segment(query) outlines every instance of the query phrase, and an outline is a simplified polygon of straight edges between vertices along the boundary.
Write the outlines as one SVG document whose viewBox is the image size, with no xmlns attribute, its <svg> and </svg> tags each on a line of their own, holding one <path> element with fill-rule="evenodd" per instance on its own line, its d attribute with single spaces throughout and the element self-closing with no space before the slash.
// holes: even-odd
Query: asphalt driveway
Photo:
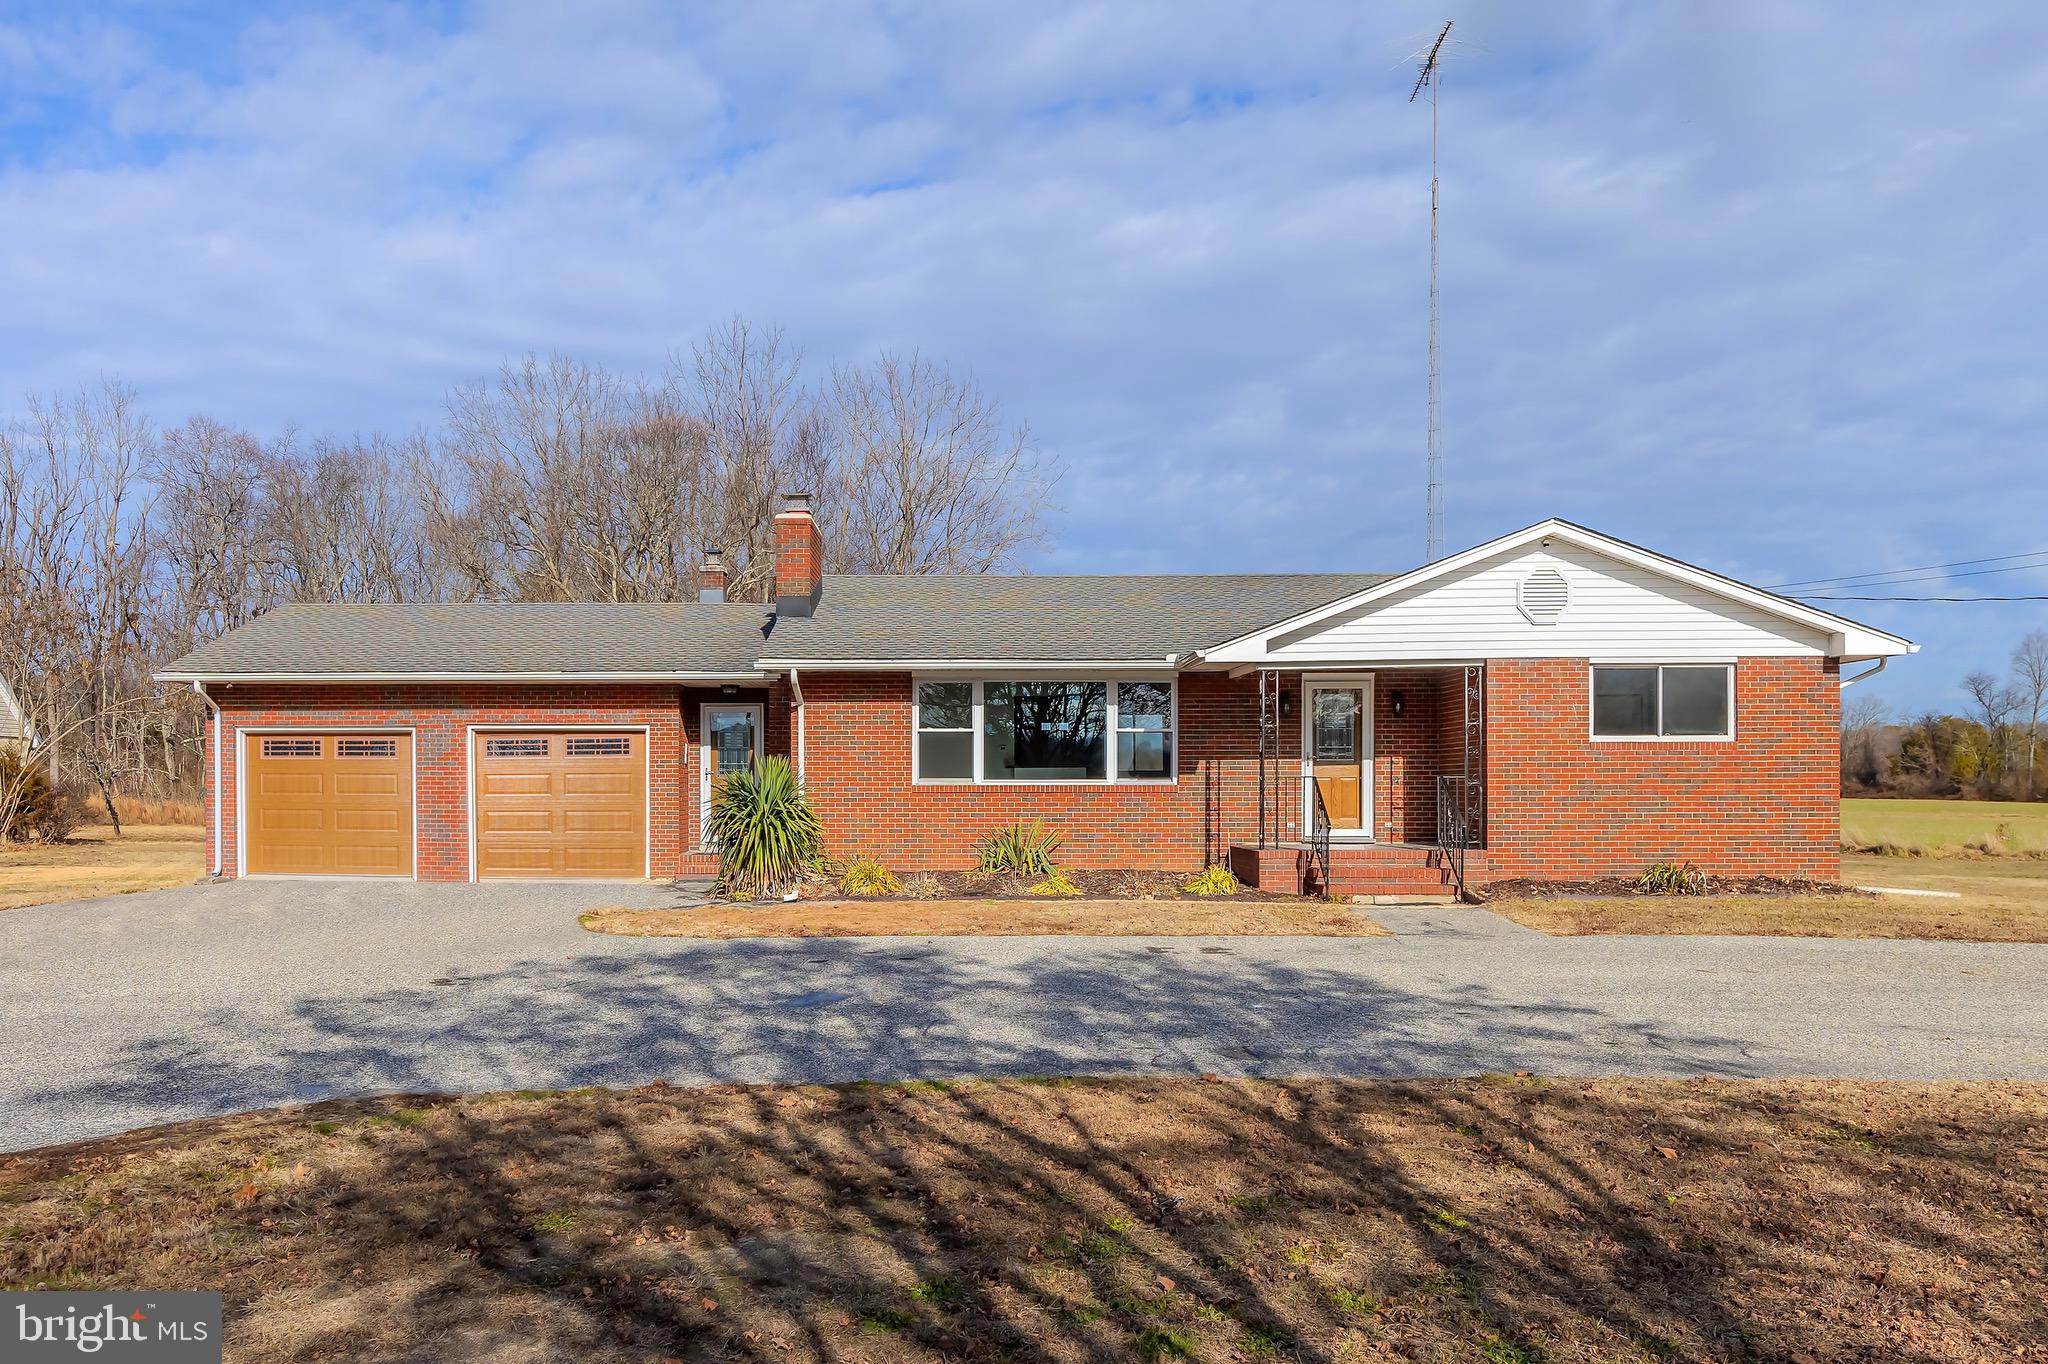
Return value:
<svg viewBox="0 0 2048 1364">
<path fill-rule="evenodd" d="M 602 904 L 668 904 L 668 891 L 638 886 L 465 886 L 265 881 L 180 889 L 0 913 L 0 1151 L 240 1109 L 353 1094 L 719 1081 L 818 1081 L 1059 1072 L 1440 1075 L 1524 1069 L 1546 1073 L 2048 1079 L 2048 946 L 1751 938 L 1544 938 L 1477 910 L 1373 911 L 1400 936 L 1358 939 L 903 939 L 722 942 L 608 937 L 580 930 L 575 912 Z"/>
</svg>

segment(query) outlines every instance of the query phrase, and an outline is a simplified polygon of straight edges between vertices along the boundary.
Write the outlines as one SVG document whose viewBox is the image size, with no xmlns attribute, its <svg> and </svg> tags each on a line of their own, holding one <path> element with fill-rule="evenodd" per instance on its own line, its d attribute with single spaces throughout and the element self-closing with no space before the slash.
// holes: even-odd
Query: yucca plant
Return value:
<svg viewBox="0 0 2048 1364">
<path fill-rule="evenodd" d="M 1672 895 L 1704 895 L 1708 888 L 1707 877 L 1689 860 L 1681 863 L 1659 862 L 1649 867 L 1638 880 L 1639 888 L 1649 893 Z"/>
<path fill-rule="evenodd" d="M 786 758 L 769 755 L 749 770 L 723 776 L 712 799 L 707 834 L 719 855 L 718 893 L 732 898 L 755 899 L 777 895 L 816 872 L 822 861 L 822 828 Z"/>
<path fill-rule="evenodd" d="M 1212 865 L 1184 885 L 1183 889 L 1186 893 L 1201 897 L 1226 896 L 1236 894 L 1240 888 L 1240 882 L 1226 866 Z"/>
<path fill-rule="evenodd" d="M 856 897 L 869 897 L 902 894 L 904 888 L 902 882 L 887 868 L 874 858 L 866 856 L 856 856 L 847 862 L 840 874 L 838 883 L 841 893 Z"/>
<path fill-rule="evenodd" d="M 1019 873 L 1045 877 L 1056 871 L 1054 856 L 1064 837 L 1063 833 L 1050 828 L 1039 819 L 1020 821 L 985 835 L 976 845 L 979 870 L 984 873 Z"/>
</svg>

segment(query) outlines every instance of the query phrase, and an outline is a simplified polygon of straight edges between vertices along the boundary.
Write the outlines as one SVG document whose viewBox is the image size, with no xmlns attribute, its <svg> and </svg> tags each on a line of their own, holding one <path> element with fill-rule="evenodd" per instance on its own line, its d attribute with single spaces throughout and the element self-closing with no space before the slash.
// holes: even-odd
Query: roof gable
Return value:
<svg viewBox="0 0 2048 1364">
<path fill-rule="evenodd" d="M 1318 649 L 1303 643 L 1324 632 L 1329 636 L 1322 652 L 1345 647 L 1377 656 L 1459 658 L 1529 654 L 1579 655 L 1647 650 L 1665 654 L 1695 646 L 1720 654 L 1805 652 L 1852 659 L 1883 657 L 1915 651 L 1911 642 L 1565 521 L 1549 519 L 1199 653 L 1205 662 L 1243 666 L 1318 655 Z M 1531 568 L 1548 561 L 1569 577 L 1591 571 L 1609 596 L 1604 624 L 1610 647 L 1600 648 L 1601 631 L 1556 630 L 1515 615 L 1513 582 L 1496 583 L 1494 595 L 1464 599 L 1446 590 L 1450 585 L 1518 564 Z M 1379 612 L 1395 620 L 1402 605 L 1435 590 L 1435 615 L 1434 648 L 1375 646 L 1369 628 L 1344 629 Z M 1635 593 L 1640 617 L 1632 624 L 1616 583 Z M 1725 622 L 1726 628 L 1701 624 L 1702 617 Z M 1661 598 L 1666 607 L 1650 606 L 1649 598 Z"/>
</svg>

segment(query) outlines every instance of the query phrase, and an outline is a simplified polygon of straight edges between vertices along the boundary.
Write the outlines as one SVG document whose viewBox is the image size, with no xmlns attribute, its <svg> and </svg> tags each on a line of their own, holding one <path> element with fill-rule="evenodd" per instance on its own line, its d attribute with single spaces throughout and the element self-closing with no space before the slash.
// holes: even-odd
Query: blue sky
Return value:
<svg viewBox="0 0 2048 1364">
<path fill-rule="evenodd" d="M 1086 4 L 0 6 L 0 409 L 110 373 L 134 383 L 163 422 L 200 411 L 268 431 L 405 431 L 434 422 L 445 390 L 527 350 L 556 350 L 643 371 L 731 312 L 782 324 L 815 364 L 913 345 L 972 372 L 1067 466 L 1043 570 L 1400 568 L 1421 557 L 1428 124 L 1406 60 L 1447 16 L 1459 19 L 1444 94 L 1444 412 L 1452 547 L 1559 514 L 1762 584 L 2048 548 L 2046 193 L 2048 11 L 2037 5 L 1217 4 Z M 2005 606 L 1858 604 L 1849 612 L 1924 642 L 1873 687 L 1900 708 L 1955 702 L 1955 681 L 2048 620 L 2048 602 Z M 2048 570 L 1961 581 L 1948 591 L 2048 592 Z"/>
</svg>

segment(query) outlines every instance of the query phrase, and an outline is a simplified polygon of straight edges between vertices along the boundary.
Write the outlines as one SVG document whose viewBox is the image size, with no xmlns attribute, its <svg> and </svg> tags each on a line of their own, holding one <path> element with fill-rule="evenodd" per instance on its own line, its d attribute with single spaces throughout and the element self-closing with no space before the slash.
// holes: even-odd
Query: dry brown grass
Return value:
<svg viewBox="0 0 2048 1364">
<path fill-rule="evenodd" d="M 226 1294 L 226 1358 L 243 1363 L 324 1358 L 470 1360 L 1104 1360 L 1143 1357 L 1557 1361 L 1909 1359 L 1934 1364 L 2041 1357 L 2048 1307 L 2048 1086 L 1555 1080 L 1523 1077 L 1423 1083 L 1154 1080 L 593 1092 L 358 1102 L 206 1122 L 0 1160 L 0 1286 L 213 1288 Z"/>
<path fill-rule="evenodd" d="M 1489 903 L 1488 908 L 1534 929 L 1557 935 L 1612 934 L 1713 934 L 1900 939 L 1904 938 L 2002 942 L 2048 942 L 2048 863 L 2026 858 L 1923 861 L 1873 856 L 1844 856 L 1844 880 L 1857 884 L 1959 891 L 1962 899 L 1903 896 L 1741 896 L 1520 899 Z"/>
<path fill-rule="evenodd" d="M 60 901 L 93 898 L 191 883 L 204 871 L 203 834 L 198 827 L 129 824 L 118 839 L 106 825 L 85 827 L 63 844 L 0 847 L 0 910 Z"/>
<path fill-rule="evenodd" d="M 202 804 L 197 800 L 121 796 L 116 798 L 116 808 L 125 825 L 202 827 L 205 818 Z M 93 798 L 88 800 L 88 808 L 95 810 L 99 809 Z"/>
<path fill-rule="evenodd" d="M 582 915 L 579 922 L 592 931 L 627 935 L 726 939 L 763 937 L 974 936 L 1382 936 L 1387 931 L 1351 907 L 1303 899 L 1254 901 L 1220 898 L 1207 900 L 938 900 L 808 901 L 770 905 L 716 905 L 680 910 L 599 909 Z"/>
</svg>

